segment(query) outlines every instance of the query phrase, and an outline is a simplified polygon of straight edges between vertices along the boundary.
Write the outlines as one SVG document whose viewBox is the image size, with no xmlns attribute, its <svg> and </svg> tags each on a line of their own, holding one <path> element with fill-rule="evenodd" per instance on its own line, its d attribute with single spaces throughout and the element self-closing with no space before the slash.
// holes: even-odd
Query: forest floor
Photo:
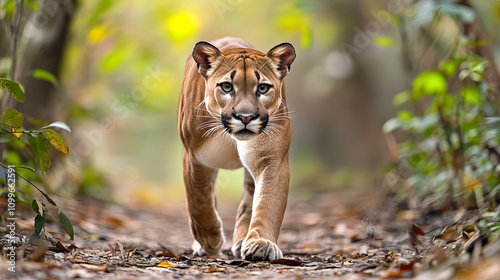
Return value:
<svg viewBox="0 0 500 280">
<path fill-rule="evenodd" d="M 478 216 L 463 209 L 433 213 L 404 209 L 395 199 L 383 195 L 379 189 L 362 189 L 356 188 L 322 195 L 309 202 L 289 204 L 278 243 L 284 254 L 284 258 L 270 262 L 249 262 L 234 258 L 229 250 L 236 205 L 223 205 L 219 210 L 223 220 L 227 240 L 219 257 L 214 259 L 193 257 L 189 248 L 192 241 L 183 204 L 164 206 L 162 211 L 147 209 L 132 209 L 91 200 L 71 201 L 62 207 L 75 226 L 75 240 L 70 242 L 57 222 L 48 222 L 45 229 L 60 243 L 49 242 L 42 239 L 37 247 L 26 244 L 20 244 L 14 273 L 9 271 L 5 252 L 7 247 L 3 244 L 4 253 L 0 259 L 1 279 L 227 279 L 231 278 L 256 279 L 374 279 L 387 278 L 444 279 L 495 279 L 500 273 L 500 241 L 484 242 L 474 229 L 464 230 Z M 18 236 L 29 235 L 33 229 L 33 218 L 30 213 L 25 219 L 19 218 L 17 222 Z M 58 221 L 56 215 L 51 220 Z"/>
</svg>

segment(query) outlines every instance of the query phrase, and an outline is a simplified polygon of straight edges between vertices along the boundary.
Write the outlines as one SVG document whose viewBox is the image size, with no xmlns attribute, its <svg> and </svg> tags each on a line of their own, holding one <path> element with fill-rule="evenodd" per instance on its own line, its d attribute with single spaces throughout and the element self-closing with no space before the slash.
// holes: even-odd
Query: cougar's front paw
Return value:
<svg viewBox="0 0 500 280">
<path fill-rule="evenodd" d="M 267 239 L 259 238 L 257 239 L 252 239 L 244 240 L 241 246 L 241 257 L 246 260 L 255 261 L 268 261 L 284 257 L 281 251 L 275 243 Z"/>
</svg>

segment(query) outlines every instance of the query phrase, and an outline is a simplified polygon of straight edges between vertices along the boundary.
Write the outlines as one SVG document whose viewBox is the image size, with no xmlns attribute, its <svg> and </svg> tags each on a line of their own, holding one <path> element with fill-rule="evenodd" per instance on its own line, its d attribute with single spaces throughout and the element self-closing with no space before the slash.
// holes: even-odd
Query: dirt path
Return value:
<svg viewBox="0 0 500 280">
<path fill-rule="evenodd" d="M 420 228 L 411 226 L 407 219 L 413 214 L 390 206 L 376 194 L 376 189 L 366 190 L 353 190 L 325 195 L 311 202 L 289 205 L 279 241 L 285 259 L 269 262 L 255 263 L 234 259 L 229 250 L 232 242 L 226 241 L 223 252 L 217 259 L 193 258 L 189 250 L 192 240 L 187 224 L 187 220 L 183 205 L 165 205 L 165 211 L 135 210 L 92 202 L 73 202 L 65 206 L 65 211 L 74 223 L 77 237 L 75 243 L 63 242 L 64 247 L 42 246 L 35 247 L 26 245 L 21 246 L 15 272 L 2 272 L 2 279 L 196 279 L 221 279 L 232 278 L 255 279 L 370 279 L 412 277 L 420 271 L 428 268 L 439 256 L 446 244 L 452 245 L 454 240 L 444 241 L 421 235 Z M 225 225 L 226 239 L 230 240 L 236 207 L 225 205 L 220 210 Z M 61 234 L 55 222 L 46 227 L 55 238 L 67 241 L 67 237 Z M 18 221 L 18 226 L 25 234 L 30 232 L 31 220 Z M 2 259 L 1 270 L 6 271 L 6 260 Z"/>
</svg>

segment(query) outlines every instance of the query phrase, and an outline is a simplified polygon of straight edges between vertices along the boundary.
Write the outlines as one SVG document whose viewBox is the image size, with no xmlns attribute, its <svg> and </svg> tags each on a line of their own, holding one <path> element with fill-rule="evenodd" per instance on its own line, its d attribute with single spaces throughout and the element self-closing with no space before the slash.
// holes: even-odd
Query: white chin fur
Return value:
<svg viewBox="0 0 500 280">
<path fill-rule="evenodd" d="M 245 128 L 245 126 L 240 120 L 236 120 L 232 119 L 230 122 L 230 124 L 231 130 L 233 135 L 242 130 L 246 128 L 248 130 L 254 133 L 255 134 L 260 134 L 261 122 L 260 120 L 256 120 L 250 121 L 250 122 Z"/>
<path fill-rule="evenodd" d="M 246 135 L 238 135 L 232 134 L 231 137 L 232 139 L 240 141 L 244 141 L 249 140 L 256 136 L 258 134 Z"/>
</svg>

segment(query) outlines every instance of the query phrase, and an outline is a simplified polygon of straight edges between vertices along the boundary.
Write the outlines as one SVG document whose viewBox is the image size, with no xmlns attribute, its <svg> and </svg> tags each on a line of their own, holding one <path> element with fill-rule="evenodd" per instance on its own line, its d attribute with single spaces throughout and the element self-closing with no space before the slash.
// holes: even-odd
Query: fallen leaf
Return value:
<svg viewBox="0 0 500 280">
<path fill-rule="evenodd" d="M 437 237 L 438 238 L 448 241 L 456 240 L 458 238 L 462 235 L 462 232 L 456 228 L 447 228 L 441 232 Z"/>
<path fill-rule="evenodd" d="M 362 241 L 364 238 L 360 236 L 360 233 L 356 233 L 351 236 L 350 237 L 351 243 L 354 243 Z"/>
<path fill-rule="evenodd" d="M 107 271 L 108 267 L 108 264 L 105 263 L 100 265 L 96 265 L 83 263 L 78 264 L 78 265 L 86 269 L 94 271 Z"/>
<path fill-rule="evenodd" d="M 304 262 L 299 260 L 291 259 L 287 259 L 281 258 L 283 259 L 279 259 L 271 260 L 270 263 L 273 264 L 280 264 L 290 266 L 299 266 L 303 264 Z"/>
<path fill-rule="evenodd" d="M 215 273 L 220 272 L 225 273 L 226 271 L 225 269 L 216 267 L 212 267 L 208 268 L 205 272 L 208 273 Z"/>
<path fill-rule="evenodd" d="M 399 269 L 402 271 L 412 271 L 414 270 L 414 266 L 416 262 L 415 260 L 411 260 L 413 261 L 405 262 L 400 262 Z"/>
<path fill-rule="evenodd" d="M 126 222 L 125 218 L 116 216 L 109 216 L 105 218 L 107 224 L 111 229 L 115 229 L 122 228 L 126 225 L 127 221 Z"/>
<path fill-rule="evenodd" d="M 425 235 L 425 234 L 422 228 L 416 224 L 413 223 L 411 228 L 409 232 L 410 238 L 411 243 L 414 248 L 418 252 L 417 246 L 419 245 L 420 241 L 418 240 L 418 236 L 422 236 Z"/>
<path fill-rule="evenodd" d="M 240 267 L 244 267 L 250 264 L 251 262 L 244 260 L 234 260 L 230 262 L 229 265 L 231 265 Z"/>
<path fill-rule="evenodd" d="M 167 261 L 163 261 L 155 266 L 165 268 L 167 268 L 175 266 L 176 265 Z"/>
<path fill-rule="evenodd" d="M 412 223 L 412 231 L 418 236 L 424 236 L 425 234 L 424 230 L 418 225 L 414 223 L 413 225 Z"/>
<path fill-rule="evenodd" d="M 433 250 L 434 259 L 439 263 L 437 264 L 440 264 L 447 260 L 446 255 L 446 254 L 443 248 L 439 247 L 438 247 Z"/>
<path fill-rule="evenodd" d="M 400 270 L 390 270 L 383 274 L 382 278 L 401 278 L 403 274 L 404 273 Z"/>
<path fill-rule="evenodd" d="M 173 253 L 169 251 L 165 251 L 161 252 L 155 255 L 158 257 L 162 257 L 175 258 L 178 257 Z"/>
</svg>

